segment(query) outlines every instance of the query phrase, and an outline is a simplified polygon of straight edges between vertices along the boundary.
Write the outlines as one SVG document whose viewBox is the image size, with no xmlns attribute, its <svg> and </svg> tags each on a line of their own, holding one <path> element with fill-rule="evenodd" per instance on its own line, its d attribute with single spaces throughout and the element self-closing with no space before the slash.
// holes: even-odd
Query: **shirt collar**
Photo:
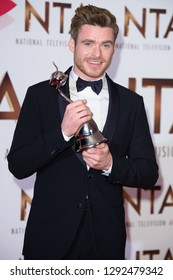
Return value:
<svg viewBox="0 0 173 280">
<path fill-rule="evenodd" d="M 78 78 L 78 75 L 74 72 L 74 68 L 72 67 L 70 74 L 70 78 L 76 82 Z M 107 89 L 108 88 L 106 78 L 106 76 L 105 73 L 101 79 L 103 80 L 103 89 Z"/>
</svg>

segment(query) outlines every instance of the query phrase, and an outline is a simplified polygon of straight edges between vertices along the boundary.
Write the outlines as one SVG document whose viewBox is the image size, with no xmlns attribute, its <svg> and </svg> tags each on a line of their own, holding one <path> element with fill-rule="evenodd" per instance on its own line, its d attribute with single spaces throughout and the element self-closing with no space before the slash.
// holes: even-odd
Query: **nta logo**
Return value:
<svg viewBox="0 0 173 280">
<path fill-rule="evenodd" d="M 6 14 L 16 6 L 16 5 L 13 1 L 9 0 L 4 0 L 0 2 L 0 29 L 2 29 L 6 27 L 14 21 L 14 20 L 10 15 Z"/>
</svg>

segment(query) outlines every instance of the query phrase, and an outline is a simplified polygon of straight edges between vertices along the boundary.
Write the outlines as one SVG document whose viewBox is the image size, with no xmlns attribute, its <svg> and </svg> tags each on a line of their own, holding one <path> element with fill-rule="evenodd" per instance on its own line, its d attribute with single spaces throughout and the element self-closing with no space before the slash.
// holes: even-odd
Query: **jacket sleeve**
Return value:
<svg viewBox="0 0 173 280">
<path fill-rule="evenodd" d="M 54 160 L 57 155 L 70 146 L 70 141 L 68 142 L 65 141 L 61 132 L 60 120 L 57 119 L 56 125 L 50 128 L 45 130 L 43 122 L 43 113 L 40 105 L 40 101 L 37 95 L 31 86 L 28 90 L 22 106 L 18 121 L 16 126 L 10 151 L 7 157 L 9 169 L 14 176 L 19 179 L 25 178 L 31 175 L 36 172 L 40 169 Z"/>
<path fill-rule="evenodd" d="M 158 178 L 158 167 L 155 156 L 155 152 L 149 128 L 148 122 L 144 105 L 142 96 L 137 100 L 139 100 L 137 109 L 133 120 L 132 131 L 129 140 L 127 151 L 123 156 L 116 153 L 112 154 L 113 158 L 113 165 L 111 173 L 109 176 L 109 182 L 114 184 L 118 184 L 123 186 L 148 188 L 154 186 Z M 125 144 L 126 140 L 124 138 L 124 144 L 122 139 L 121 145 Z"/>
</svg>

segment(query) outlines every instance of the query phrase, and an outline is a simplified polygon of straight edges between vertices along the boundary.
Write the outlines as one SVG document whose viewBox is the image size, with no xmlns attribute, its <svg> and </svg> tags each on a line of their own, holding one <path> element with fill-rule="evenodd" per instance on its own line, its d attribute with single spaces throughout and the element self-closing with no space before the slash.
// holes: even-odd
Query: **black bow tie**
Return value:
<svg viewBox="0 0 173 280">
<path fill-rule="evenodd" d="M 99 94 L 102 88 L 102 78 L 101 80 L 93 81 L 87 81 L 83 80 L 80 78 L 79 77 L 76 83 L 77 91 L 81 91 L 88 86 L 90 86 L 95 93 L 98 94 Z"/>
</svg>

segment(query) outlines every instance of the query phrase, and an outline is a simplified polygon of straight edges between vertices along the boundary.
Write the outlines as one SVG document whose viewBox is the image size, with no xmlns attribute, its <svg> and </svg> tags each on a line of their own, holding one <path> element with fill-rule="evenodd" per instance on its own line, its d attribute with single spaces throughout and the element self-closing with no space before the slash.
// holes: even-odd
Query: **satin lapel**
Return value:
<svg viewBox="0 0 173 280">
<path fill-rule="evenodd" d="M 57 92 L 58 96 L 59 111 L 60 111 L 61 119 L 62 121 L 66 107 L 68 104 L 66 100 Z M 69 85 L 68 87 L 69 80 L 67 80 L 67 84 L 66 82 L 65 86 L 61 87 L 61 89 L 60 89 L 62 92 L 63 93 L 67 96 L 70 97 L 69 94 Z"/>
<path fill-rule="evenodd" d="M 109 98 L 109 104 L 108 113 L 105 125 L 103 130 L 103 134 L 108 140 L 108 144 L 110 144 L 112 139 L 115 134 L 116 129 L 117 125 L 118 118 L 119 112 L 119 103 L 118 92 L 116 87 L 112 80 L 106 75 L 107 80 L 108 84 Z"/>
<path fill-rule="evenodd" d="M 59 109 L 61 117 L 61 121 L 63 118 L 64 114 L 67 104 L 68 104 L 66 100 L 64 100 L 64 99 L 61 95 L 57 93 L 58 95 L 58 99 Z M 62 87 L 61 88 L 62 93 L 63 93 L 70 98 L 69 87 L 69 79 L 68 79 L 65 85 Z M 77 153 L 74 151 L 74 152 L 77 157 L 85 167 L 86 169 L 86 164 L 83 160 L 81 153 Z M 69 68 L 66 73 L 67 74 L 69 74 L 70 71 L 68 71 L 72 68 Z M 72 147 L 73 151 L 74 149 L 74 147 Z"/>
</svg>

